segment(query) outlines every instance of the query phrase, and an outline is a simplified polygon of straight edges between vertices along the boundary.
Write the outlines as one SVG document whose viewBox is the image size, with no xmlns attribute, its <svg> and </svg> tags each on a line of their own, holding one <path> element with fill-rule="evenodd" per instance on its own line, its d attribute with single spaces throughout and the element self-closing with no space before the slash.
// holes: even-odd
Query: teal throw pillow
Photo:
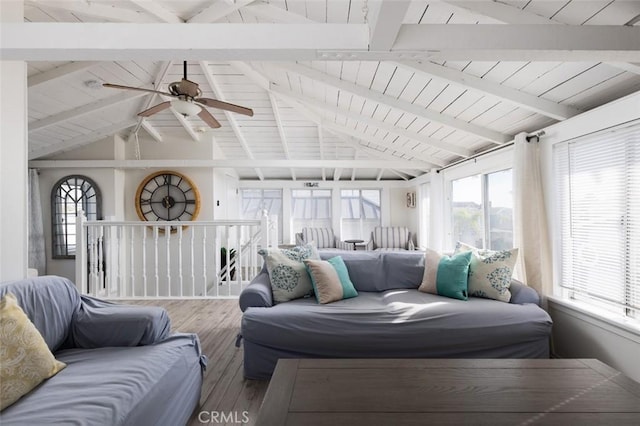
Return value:
<svg viewBox="0 0 640 426">
<path fill-rule="evenodd" d="M 353 284 L 350 279 L 347 268 L 343 260 L 339 255 L 326 261 L 307 259 L 304 263 L 309 273 L 318 303 L 324 304 L 348 298 L 356 297 L 358 294 Z"/>
<path fill-rule="evenodd" d="M 427 249 L 425 255 L 425 269 L 422 282 L 418 290 L 420 291 L 463 300 L 468 300 L 468 276 L 472 253 L 468 252 L 458 254 L 451 257 L 443 255 L 431 249 Z"/>
</svg>

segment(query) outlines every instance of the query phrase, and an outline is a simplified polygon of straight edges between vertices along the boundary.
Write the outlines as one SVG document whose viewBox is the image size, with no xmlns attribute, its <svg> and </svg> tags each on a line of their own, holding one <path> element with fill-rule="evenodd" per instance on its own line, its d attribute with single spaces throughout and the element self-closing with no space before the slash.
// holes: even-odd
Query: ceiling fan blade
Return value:
<svg viewBox="0 0 640 426">
<path fill-rule="evenodd" d="M 176 96 L 170 93 L 153 90 L 151 89 L 139 88 L 114 84 L 108 83 L 103 83 L 104 87 L 120 89 L 131 90 L 141 91 L 146 92 L 159 94 L 169 96 L 175 97 Z"/>
<path fill-rule="evenodd" d="M 197 114 L 200 118 L 212 128 L 220 128 L 221 124 L 204 108 Z"/>
<path fill-rule="evenodd" d="M 156 113 L 166 109 L 170 107 L 171 106 L 171 102 L 170 101 L 166 101 L 152 107 L 137 114 L 139 116 L 144 117 L 148 117 Z"/>
<path fill-rule="evenodd" d="M 252 109 L 214 99 L 206 98 L 198 98 L 194 100 L 209 107 L 225 110 L 237 113 L 248 116 L 253 116 L 253 111 Z"/>
</svg>

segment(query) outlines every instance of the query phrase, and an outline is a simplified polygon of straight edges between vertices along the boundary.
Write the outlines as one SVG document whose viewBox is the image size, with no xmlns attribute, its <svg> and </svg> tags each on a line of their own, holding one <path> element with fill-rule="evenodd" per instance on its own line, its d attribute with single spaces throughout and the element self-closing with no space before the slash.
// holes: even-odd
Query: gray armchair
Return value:
<svg viewBox="0 0 640 426">
<path fill-rule="evenodd" d="M 379 226 L 374 228 L 370 240 L 365 247 L 366 250 L 383 250 L 388 251 L 411 250 L 415 250 L 415 246 L 411 232 L 405 227 L 385 227 Z"/>
<path fill-rule="evenodd" d="M 332 228 L 303 228 L 301 233 L 296 233 L 296 245 L 307 244 L 313 241 L 318 249 L 333 249 L 350 250 L 352 249 L 351 245 L 340 240 L 335 235 Z"/>
</svg>

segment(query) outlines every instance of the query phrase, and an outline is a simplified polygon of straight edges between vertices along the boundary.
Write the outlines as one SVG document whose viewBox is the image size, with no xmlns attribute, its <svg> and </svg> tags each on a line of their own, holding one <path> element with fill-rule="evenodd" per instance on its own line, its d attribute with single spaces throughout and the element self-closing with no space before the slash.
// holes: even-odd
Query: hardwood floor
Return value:
<svg viewBox="0 0 640 426">
<path fill-rule="evenodd" d="M 243 424 L 253 425 L 268 386 L 268 381 L 244 380 L 242 371 L 243 349 L 235 347 L 235 342 L 240 326 L 241 314 L 237 300 L 148 300 L 146 301 L 122 301 L 118 303 L 125 303 L 156 306 L 162 306 L 168 311 L 172 324 L 172 332 L 188 332 L 198 334 L 204 354 L 208 357 L 209 361 L 204 377 L 200 406 L 190 421 L 189 426 L 200 426 L 204 424 L 225 424 L 219 421 L 211 421 L 212 416 L 219 415 L 218 420 L 227 419 L 229 425 L 237 425 L 248 418 L 248 422 Z M 202 422 L 197 418 L 201 411 L 207 412 L 201 415 Z"/>
</svg>

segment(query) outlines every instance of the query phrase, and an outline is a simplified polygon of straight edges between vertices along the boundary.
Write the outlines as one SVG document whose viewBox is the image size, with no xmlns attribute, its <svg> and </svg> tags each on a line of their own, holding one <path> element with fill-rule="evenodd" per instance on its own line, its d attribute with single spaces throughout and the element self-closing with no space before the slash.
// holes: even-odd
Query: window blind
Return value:
<svg viewBox="0 0 640 426">
<path fill-rule="evenodd" d="M 555 145 L 553 155 L 556 190 L 557 222 L 559 226 L 559 241 L 560 285 L 569 297 L 586 301 L 627 316 L 640 318 L 640 240 L 640 125 L 594 135 Z"/>
</svg>

